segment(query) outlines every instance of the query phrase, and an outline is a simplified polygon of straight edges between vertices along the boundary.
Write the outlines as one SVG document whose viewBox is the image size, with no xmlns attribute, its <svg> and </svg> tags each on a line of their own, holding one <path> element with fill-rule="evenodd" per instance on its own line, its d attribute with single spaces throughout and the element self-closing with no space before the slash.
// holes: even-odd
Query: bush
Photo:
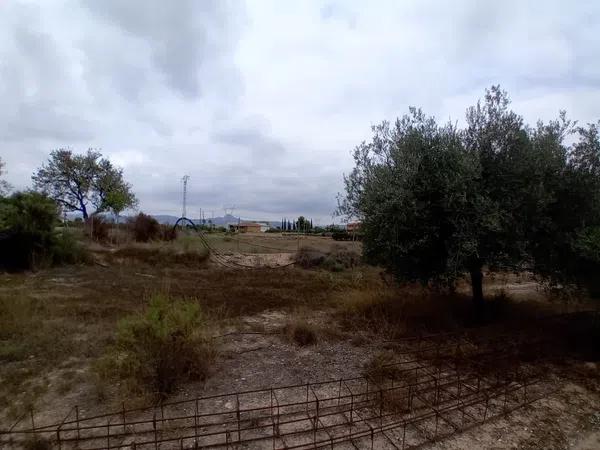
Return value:
<svg viewBox="0 0 600 450">
<path fill-rule="evenodd" d="M 109 232 L 111 227 L 109 223 L 105 221 L 103 217 L 96 215 L 88 217 L 85 221 L 85 233 L 89 236 L 94 240 L 101 242 L 106 242 L 109 236 Z"/>
<path fill-rule="evenodd" d="M 201 311 L 199 304 L 195 301 L 172 300 L 163 296 L 154 296 L 145 312 L 122 319 L 119 324 L 115 343 L 96 367 L 102 379 L 115 379 L 124 382 L 129 391 L 150 392 L 162 397 L 172 392 L 179 381 L 202 380 L 206 378 L 215 354 L 210 337 L 207 331 L 207 322 Z"/>
<path fill-rule="evenodd" d="M 360 255 L 356 252 L 352 250 L 349 250 L 341 245 L 337 244 L 331 248 L 331 250 L 324 262 L 325 267 L 337 267 L 343 269 L 341 270 L 351 268 L 357 266 L 360 262 Z"/>
<path fill-rule="evenodd" d="M 92 262 L 92 258 L 87 249 L 83 246 L 81 242 L 77 241 L 73 233 L 67 230 L 63 230 L 55 236 L 52 248 L 52 263 L 56 265 L 63 264 L 83 264 Z"/>
<path fill-rule="evenodd" d="M 156 219 L 150 216 L 140 212 L 131 222 L 131 227 L 134 235 L 134 239 L 138 242 L 147 242 L 151 240 L 156 240 L 160 238 L 162 230 L 160 225 Z"/>
<path fill-rule="evenodd" d="M 0 267 L 10 270 L 19 270 L 30 269 L 52 261 L 52 248 L 55 241 L 54 228 L 58 220 L 58 211 L 56 203 L 44 195 L 34 192 L 18 192 L 9 197 L 0 199 Z"/>
</svg>

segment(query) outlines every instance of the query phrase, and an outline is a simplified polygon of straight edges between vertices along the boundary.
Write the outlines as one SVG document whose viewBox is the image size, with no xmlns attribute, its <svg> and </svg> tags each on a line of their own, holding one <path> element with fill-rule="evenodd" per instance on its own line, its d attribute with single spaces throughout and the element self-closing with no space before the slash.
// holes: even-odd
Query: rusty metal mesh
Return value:
<svg viewBox="0 0 600 450">
<path fill-rule="evenodd" d="M 76 405 L 59 423 L 37 424 L 33 412 L 22 417 L 8 430 L 0 431 L 1 448 L 17 448 L 31 438 L 45 439 L 58 449 L 152 449 L 241 448 L 264 449 L 352 448 L 403 449 L 419 446 L 438 440 L 504 414 L 547 395 L 540 380 L 542 376 L 539 364 L 523 362 L 536 354 L 535 343 L 508 345 L 508 340 L 500 339 L 485 344 L 451 335 L 436 335 L 413 342 L 410 350 L 396 352 L 399 360 L 386 365 L 388 376 L 377 380 L 364 377 L 356 377 L 209 396 L 161 404 L 155 407 L 132 409 L 85 417 Z"/>
</svg>

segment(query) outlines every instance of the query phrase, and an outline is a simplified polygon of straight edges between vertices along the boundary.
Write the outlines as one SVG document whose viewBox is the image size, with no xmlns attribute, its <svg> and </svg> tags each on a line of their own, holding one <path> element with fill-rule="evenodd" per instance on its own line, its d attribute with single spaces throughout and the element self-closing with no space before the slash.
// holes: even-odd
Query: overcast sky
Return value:
<svg viewBox="0 0 600 450">
<path fill-rule="evenodd" d="M 93 146 L 124 168 L 126 179 L 132 183 L 144 212 L 179 215 L 181 210 L 181 176 L 189 174 L 188 216 L 197 217 L 199 207 L 222 216 L 224 206 L 236 205 L 242 217 L 273 219 L 306 215 L 321 223 L 331 221 L 336 193 L 342 189 L 342 175 L 352 169 L 351 149 L 370 136 L 370 125 L 404 114 L 412 104 L 441 120 L 463 121 L 465 108 L 481 97 L 485 88 L 498 83 L 512 95 L 513 107 L 530 121 L 553 118 L 561 108 L 583 123 L 600 119 L 600 1 L 586 1 L 325 1 L 222 1 L 110 0 L 25 2 L 0 0 L 0 156 L 6 163 L 7 179 L 16 189 L 31 186 L 31 173 L 45 161 L 52 148 L 67 147 L 79 152 Z"/>
</svg>

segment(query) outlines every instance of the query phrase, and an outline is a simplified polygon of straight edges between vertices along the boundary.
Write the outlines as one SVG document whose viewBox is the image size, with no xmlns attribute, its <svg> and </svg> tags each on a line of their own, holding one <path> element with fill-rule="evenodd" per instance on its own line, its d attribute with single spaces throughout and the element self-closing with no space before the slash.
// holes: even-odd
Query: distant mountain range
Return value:
<svg viewBox="0 0 600 450">
<path fill-rule="evenodd" d="M 274 228 L 282 226 L 280 221 L 256 220 L 252 220 L 236 217 L 230 214 L 226 214 L 228 215 L 211 218 L 205 218 L 205 224 L 213 223 L 216 226 L 226 226 L 229 224 L 235 224 L 246 221 L 266 223 Z M 174 225 L 180 217 L 171 215 L 150 215 L 153 217 L 161 224 Z M 78 213 L 68 213 L 67 217 L 72 220 L 82 216 Z M 126 223 L 131 216 L 119 216 L 119 223 Z M 105 219 L 109 221 L 113 221 L 115 220 L 113 216 L 108 214 L 102 214 Z M 196 224 L 200 223 L 199 219 L 193 218 L 189 219 Z"/>
<path fill-rule="evenodd" d="M 249 220 L 234 216 L 230 214 L 226 214 L 228 215 L 211 218 L 205 218 L 205 223 L 207 224 L 211 223 L 217 226 L 226 226 L 229 224 L 236 224 L 239 222 L 249 221 Z M 173 225 L 180 218 L 175 216 L 169 215 L 152 215 L 159 223 L 164 224 Z M 281 221 L 258 221 L 254 220 L 251 222 L 255 222 L 268 223 L 272 227 L 276 227 L 281 225 Z M 200 223 L 199 219 L 190 218 L 194 223 L 198 224 Z"/>
<path fill-rule="evenodd" d="M 214 217 L 213 219 L 205 218 L 206 223 L 209 223 L 209 220 L 214 224 L 218 226 L 223 226 L 232 223 L 236 223 L 241 219 L 229 214 L 221 217 Z M 167 224 L 171 225 L 175 223 L 180 217 L 169 215 L 152 215 L 159 223 L 163 224 Z M 193 222 L 198 224 L 200 219 L 190 218 Z"/>
</svg>

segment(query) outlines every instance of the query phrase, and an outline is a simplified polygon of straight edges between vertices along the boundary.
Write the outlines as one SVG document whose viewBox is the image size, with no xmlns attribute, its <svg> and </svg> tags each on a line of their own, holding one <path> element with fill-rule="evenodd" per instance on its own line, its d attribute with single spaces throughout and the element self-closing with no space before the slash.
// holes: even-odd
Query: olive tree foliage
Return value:
<svg viewBox="0 0 600 450">
<path fill-rule="evenodd" d="M 5 163 L 3 162 L 1 158 L 0 159 L 0 196 L 6 195 L 10 189 L 10 186 L 6 180 L 2 179 L 4 172 Z"/>
<path fill-rule="evenodd" d="M 110 211 L 117 214 L 129 207 L 133 207 L 138 203 L 131 189 L 130 184 L 124 181 L 122 169 L 116 167 L 107 159 L 103 158 L 99 152 L 90 149 L 84 154 L 75 154 L 70 150 L 60 149 L 52 152 L 47 163 L 38 170 L 32 177 L 36 189 L 47 194 L 61 205 L 65 211 L 80 211 L 84 218 L 88 218 L 90 205 L 94 208 L 93 214 Z"/>
<path fill-rule="evenodd" d="M 465 129 L 459 129 L 451 124 L 440 125 L 415 107 L 393 124 L 386 122 L 374 127 L 371 141 L 362 143 L 354 151 L 355 168 L 345 179 L 345 193 L 338 198 L 338 213 L 362 220 L 364 255 L 368 261 L 385 266 L 400 279 L 448 285 L 466 273 L 470 273 L 475 303 L 481 305 L 483 299 L 482 280 L 483 266 L 493 269 L 532 270 L 555 281 L 584 281 L 591 279 L 576 270 L 585 254 L 590 267 L 600 268 L 599 250 L 600 222 L 600 155 L 597 126 L 577 127 L 562 111 L 556 120 L 530 127 L 510 108 L 508 95 L 495 85 L 487 91 L 483 100 L 467 110 Z M 565 144 L 565 138 L 572 134 L 580 138 L 572 145 Z"/>
</svg>

